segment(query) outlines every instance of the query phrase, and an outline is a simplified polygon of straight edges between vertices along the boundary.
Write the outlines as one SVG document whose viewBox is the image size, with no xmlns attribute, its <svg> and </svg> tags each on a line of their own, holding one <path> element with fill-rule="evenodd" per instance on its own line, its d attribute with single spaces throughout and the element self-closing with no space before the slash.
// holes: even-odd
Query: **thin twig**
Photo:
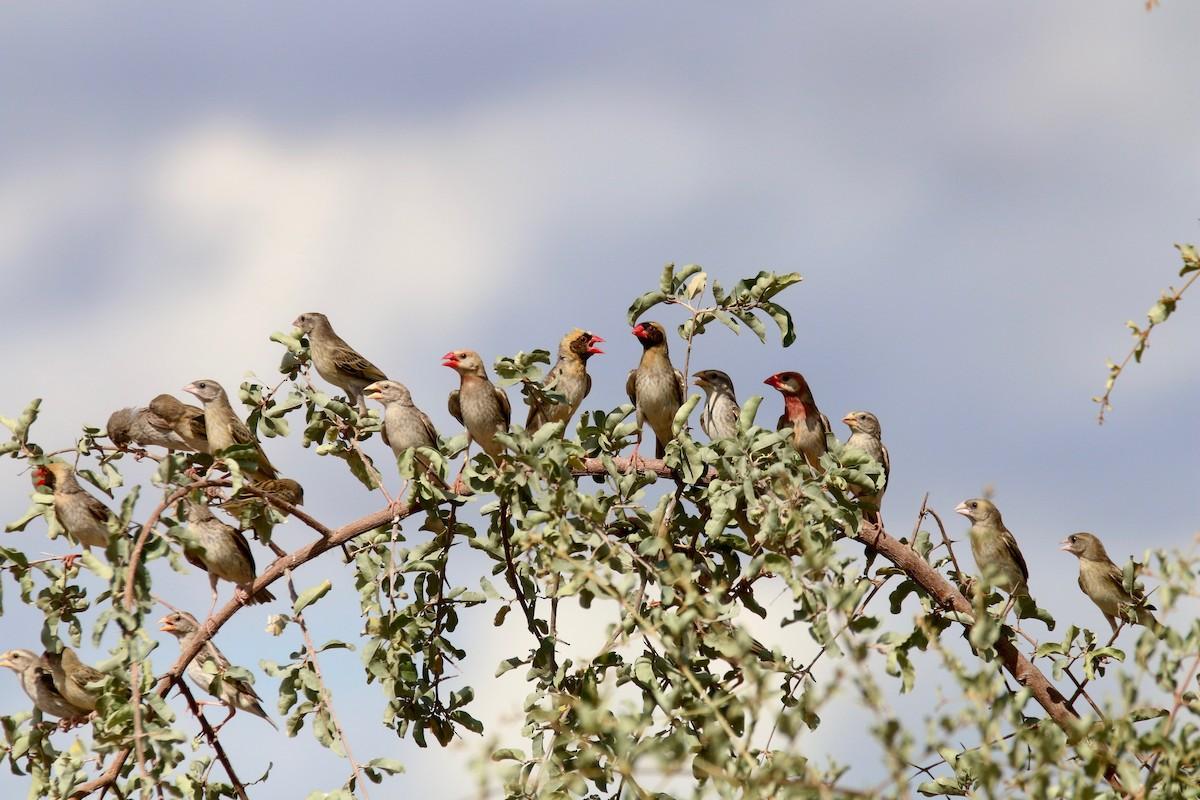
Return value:
<svg viewBox="0 0 1200 800">
<path fill-rule="evenodd" d="M 249 800 L 244 787 L 234 770 L 225 750 L 219 740 L 216 732 L 206 718 L 190 690 L 182 679 L 175 682 L 180 693 L 185 699 L 192 713 L 199 721 L 203 734 L 220 762 L 223 766 L 236 794 L 240 800 Z"/>
</svg>

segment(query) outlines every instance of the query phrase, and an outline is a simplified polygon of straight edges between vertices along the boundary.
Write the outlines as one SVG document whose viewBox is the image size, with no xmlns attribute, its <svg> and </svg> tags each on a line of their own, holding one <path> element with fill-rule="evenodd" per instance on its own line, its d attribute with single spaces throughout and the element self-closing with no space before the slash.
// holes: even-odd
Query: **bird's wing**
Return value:
<svg viewBox="0 0 1200 800">
<path fill-rule="evenodd" d="M 390 441 L 387 432 L 387 426 L 386 419 L 380 430 L 381 436 L 386 446 L 390 447 Z"/>
<path fill-rule="evenodd" d="M 194 438 L 200 440 L 207 440 L 207 430 L 203 410 L 198 408 L 187 406 L 180 423 L 190 434 Z"/>
<path fill-rule="evenodd" d="M 247 561 L 251 567 L 251 573 L 255 574 L 255 564 L 254 557 L 247 540 L 246 536 L 240 531 L 230 528 L 228 532 L 234 543 L 238 551 Z"/>
<path fill-rule="evenodd" d="M 683 404 L 687 394 L 686 381 L 681 371 L 673 370 L 675 394 L 675 398 L 679 406 Z"/>
<path fill-rule="evenodd" d="M 215 664 L 217 671 L 222 673 L 230 667 L 232 663 L 210 640 L 203 645 L 201 652 L 204 660 L 210 660 Z M 198 656 L 197 660 L 201 660 Z"/>
<path fill-rule="evenodd" d="M 824 413 L 819 413 L 819 419 L 823 429 L 823 435 L 827 437 L 833 430 L 833 428 L 829 419 Z"/>
<path fill-rule="evenodd" d="M 1017 544 L 1015 537 L 1006 528 L 1001 533 L 1003 543 L 1007 552 L 1013 560 L 1018 566 L 1024 580 L 1028 580 L 1029 574 L 1026 562 Z"/>
<path fill-rule="evenodd" d="M 788 428 L 794 428 L 793 423 L 789 420 L 786 411 L 778 418 L 776 431 L 782 431 Z"/>
<path fill-rule="evenodd" d="M 625 387 L 627 395 L 631 403 L 637 406 L 637 395 L 636 384 L 637 370 L 636 368 L 629 371 Z"/>
<path fill-rule="evenodd" d="M 423 411 L 417 409 L 417 413 L 422 426 L 430 441 L 432 447 L 437 448 L 439 436 L 435 426 L 430 417 Z"/>
<path fill-rule="evenodd" d="M 347 347 L 338 347 L 333 350 L 331 357 L 336 367 L 342 372 L 353 377 L 373 382 L 386 379 L 386 375 L 377 367 L 351 348 Z"/>
<path fill-rule="evenodd" d="M 735 398 L 729 398 L 729 402 L 720 404 L 720 408 L 719 413 L 722 420 L 731 426 L 736 430 L 740 417 L 740 409 Z"/>
<path fill-rule="evenodd" d="M 890 456 L 887 447 L 881 443 L 882 457 L 882 464 L 884 472 L 885 481 L 890 479 Z"/>
<path fill-rule="evenodd" d="M 509 399 L 504 390 L 497 386 L 493 385 L 493 390 L 497 398 L 500 407 L 501 413 L 504 423 L 504 428 L 507 429 L 511 426 L 511 407 Z"/>
<path fill-rule="evenodd" d="M 80 493 L 83 505 L 89 515 L 102 524 L 106 524 L 111 514 L 108 508 L 100 501 L 86 491 L 81 489 Z"/>
<path fill-rule="evenodd" d="M 592 379 L 591 375 L 585 372 L 584 376 L 585 380 L 583 396 L 581 397 L 585 398 L 590 392 L 592 387 Z"/>
<path fill-rule="evenodd" d="M 467 423 L 463 422 L 462 409 L 462 405 L 459 401 L 459 390 L 455 389 L 446 400 L 446 407 L 450 412 L 450 416 L 454 417 L 458 421 L 460 425 L 466 425 Z"/>
</svg>

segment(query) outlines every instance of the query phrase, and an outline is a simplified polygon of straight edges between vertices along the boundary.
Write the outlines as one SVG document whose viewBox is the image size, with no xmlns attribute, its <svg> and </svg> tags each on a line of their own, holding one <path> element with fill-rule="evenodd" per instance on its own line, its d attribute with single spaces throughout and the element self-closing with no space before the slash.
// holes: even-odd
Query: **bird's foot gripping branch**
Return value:
<svg viewBox="0 0 1200 800">
<path fill-rule="evenodd" d="M 947 578 L 969 585 L 940 517 L 925 505 L 910 536 L 893 537 L 880 522 L 891 464 L 877 414 L 847 410 L 848 439 L 840 441 L 790 350 L 768 369 L 716 369 L 698 345 L 716 329 L 749 330 L 765 342 L 772 321 L 787 347 L 798 335 L 778 295 L 801 278 L 763 272 L 726 288 L 694 266 L 664 269 L 658 288 L 632 303 L 624 345 L 631 369 L 624 388 L 592 386 L 589 359 L 618 357 L 622 340 L 574 327 L 559 340 L 556 362 L 538 348 L 495 361 L 495 384 L 478 351 L 455 349 L 406 371 L 417 387 L 443 376 L 458 433 L 438 432 L 427 401 L 346 343 L 322 313 L 306 312 L 273 339 L 284 347 L 278 382 L 245 381 L 238 389 L 245 420 L 218 379 L 196 379 L 185 387 L 198 406 L 167 393 L 114 414 L 106 429 L 87 427 L 75 447 L 48 452 L 29 438 L 40 404 L 3 423 L 12 435 L 0 450 L 32 468 L 33 501 L 0 554 L 5 581 L 44 621 L 0 661 L 13 670 L 39 715 L 87 722 L 90 742 L 73 744 L 16 708 L 2 722 L 4 761 L 42 797 L 249 797 L 268 766 L 257 753 L 230 753 L 221 743 L 222 726 L 279 724 L 282 736 L 308 731 L 348 763 L 345 776 L 312 797 L 368 797 L 374 784 L 403 769 L 379 742 L 349 742 L 329 676 L 354 649 L 362 680 L 377 688 L 383 728 L 426 747 L 461 740 L 487 753 L 477 769 L 491 796 L 636 798 L 661 796 L 862 797 L 926 794 L 1005 796 L 1183 793 L 1194 790 L 1197 628 L 1142 635 L 1128 664 L 1111 679 L 1125 653 L 1071 626 L 1065 639 L 1025 650 L 985 591 L 962 593 Z M 961 507 L 984 578 L 1028 613 L 1029 577 L 1020 548 L 987 499 Z M 307 510 L 346 497 L 347 486 L 302 486 L 274 465 L 297 437 L 306 452 L 340 459 L 378 510 L 349 521 L 322 521 Z M 489 740 L 464 675 L 479 675 L 486 627 L 502 628 L 508 651 L 486 670 L 524 716 L 520 733 Z M 810 734 L 854 706 L 857 747 L 875 767 L 810 759 Z M 1195 560 L 1186 556 L 1156 561 L 1160 615 L 1195 596 Z M 237 613 L 264 616 L 261 674 L 240 663 L 221 631 Z M 352 636 L 325 641 L 305 612 L 338 596 L 357 599 L 359 626 Z M 175 608 L 169 591 L 189 565 L 208 573 L 212 610 Z M 946 699 L 928 715 L 928 735 L 892 709 L 891 696 L 934 687 Z M 325 581 L 298 588 L 292 572 L 322 556 L 330 559 Z M 738 401 L 734 385 L 746 378 L 780 394 Z M 157 673 L 149 654 L 171 637 L 179 652 Z M 224 720 L 209 721 L 194 688 L 226 707 Z M 71 553 L 38 559 L 43 531 Z M 514 418 L 506 387 L 518 384 L 526 408 Z M 774 402 L 779 421 L 758 425 L 761 403 Z M 1102 679 L 1110 699 L 1103 712 L 1089 691 Z M 652 309 L 680 320 L 675 326 L 640 319 Z M 1137 576 L 1130 570 L 1120 584 L 1134 599 Z M 1120 607 L 1114 619 L 1138 620 L 1139 609 Z M 185 743 L 197 728 L 204 743 L 198 754 Z M 921 527 L 935 519 L 940 542 Z"/>
</svg>

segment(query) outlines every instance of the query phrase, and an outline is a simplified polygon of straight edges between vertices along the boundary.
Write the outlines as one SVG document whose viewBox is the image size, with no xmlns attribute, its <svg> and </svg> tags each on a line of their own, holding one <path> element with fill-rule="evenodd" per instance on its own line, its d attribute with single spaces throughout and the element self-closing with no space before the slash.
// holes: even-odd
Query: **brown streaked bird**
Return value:
<svg viewBox="0 0 1200 800">
<path fill-rule="evenodd" d="M 740 405 L 737 400 L 731 378 L 725 372 L 718 370 L 701 370 L 693 374 L 693 383 L 705 392 L 705 404 L 700 417 L 700 427 L 711 440 L 736 437 L 739 432 Z"/>
<path fill-rule="evenodd" d="M 635 326 L 631 331 L 644 348 L 638 367 L 629 372 L 626 383 L 627 395 L 637 410 L 638 435 L 631 461 L 636 466 L 644 425 L 648 422 L 656 438 L 655 454 L 658 459 L 665 455 L 666 443 L 673 438 L 672 426 L 675 414 L 684 402 L 686 391 L 685 379 L 681 372 L 673 367 L 670 361 L 665 327 L 657 322 L 645 322 Z"/>
<path fill-rule="evenodd" d="M 844 446 L 856 450 L 869 457 L 883 467 L 884 487 L 877 492 L 854 486 L 850 489 L 856 498 L 867 500 L 873 505 L 877 513 L 880 509 L 890 475 L 890 459 L 888 451 L 881 439 L 881 425 L 876 415 L 866 411 L 854 411 L 845 415 L 841 421 L 851 429 L 851 435 Z"/>
<path fill-rule="evenodd" d="M 204 453 L 211 453 L 207 437 L 203 408 L 184 403 L 170 394 L 159 394 L 150 402 L 148 409 L 154 416 L 170 427 L 173 433 L 186 443 L 188 449 Z"/>
<path fill-rule="evenodd" d="M 315 312 L 308 312 L 300 315 L 293 321 L 293 325 L 307 335 L 313 364 L 323 379 L 344 391 L 351 403 L 357 405 L 360 413 L 365 415 L 367 411 L 364 392 L 367 386 L 375 382 L 388 379 L 386 375 L 336 334 L 325 314 Z"/>
<path fill-rule="evenodd" d="M 89 710 L 72 704 L 61 694 L 55 685 L 49 663 L 28 649 L 14 649 L 0 653 L 0 666 L 13 670 L 19 677 L 22 688 L 40 712 L 60 718 L 64 722 L 78 720 L 87 716 Z"/>
<path fill-rule="evenodd" d="M 183 387 L 183 391 L 193 395 L 203 403 L 206 434 L 212 452 L 222 451 L 235 445 L 252 445 L 257 457 L 257 466 L 246 473 L 253 481 L 278 478 L 277 471 L 270 462 L 257 439 L 231 406 L 227 393 L 219 383 L 211 379 L 200 379 Z"/>
<path fill-rule="evenodd" d="M 34 480 L 37 485 L 50 487 L 53 491 L 53 505 L 56 518 L 71 538 L 87 549 L 93 546 L 105 548 L 110 538 L 109 520 L 114 519 L 113 513 L 99 500 L 82 488 L 76 479 L 74 471 L 66 462 L 53 461 L 34 469 Z"/>
<path fill-rule="evenodd" d="M 241 521 L 245 513 L 256 511 L 268 505 L 285 517 L 290 513 L 284 508 L 270 502 L 270 499 L 280 500 L 294 506 L 302 506 L 304 501 L 303 487 L 296 481 L 288 478 L 277 478 L 251 482 L 254 488 L 265 494 L 267 499 L 243 488 L 239 495 L 224 501 L 220 507 Z"/>
<path fill-rule="evenodd" d="M 216 517 L 207 505 L 189 500 L 184 500 L 185 514 L 188 528 L 195 534 L 201 552 L 191 549 L 184 550 L 188 562 L 208 573 L 212 597 L 211 614 L 217 600 L 217 584 L 221 579 L 234 583 L 241 597 L 246 598 L 246 604 L 266 603 L 276 598 L 265 588 L 251 595 L 252 585 L 256 577 L 254 557 L 244 534 Z"/>
<path fill-rule="evenodd" d="M 1079 587 L 1100 610 L 1115 635 L 1118 629 L 1118 620 L 1125 621 L 1123 610 L 1127 608 L 1135 609 L 1136 623 L 1157 632 L 1162 628 L 1152 613 L 1154 606 L 1146 604 L 1145 598 L 1139 590 L 1135 596 L 1125 589 L 1123 571 L 1109 557 L 1103 544 L 1095 535 L 1083 531 L 1067 536 L 1059 548 L 1078 557 L 1080 570 L 1078 580 Z"/>
<path fill-rule="evenodd" d="M 784 411 L 777 423 L 777 431 L 783 431 L 790 428 L 793 432 L 792 445 L 803 454 L 808 464 L 819 472 L 823 472 L 819 459 L 827 450 L 827 435 L 831 429 L 830 421 L 818 409 L 806 379 L 798 372 L 788 371 L 774 374 L 765 379 L 764 383 L 778 390 L 784 397 Z"/>
<path fill-rule="evenodd" d="M 157 415 L 148 407 L 122 408 L 112 413 L 107 421 L 105 430 L 112 443 L 120 449 L 128 449 L 131 444 L 141 448 L 157 446 L 172 450 L 187 451 L 192 449 L 185 440 L 176 433 L 170 423 Z"/>
<path fill-rule="evenodd" d="M 195 685 L 219 700 L 229 709 L 229 715 L 213 729 L 218 732 L 240 709 L 263 719 L 278 729 L 262 707 L 261 700 L 250 683 L 244 680 L 232 678 L 224 675 L 232 664 L 212 641 L 204 642 L 195 658 L 187 666 L 186 673 Z M 200 624 L 192 614 L 181 611 L 175 611 L 159 620 L 160 630 L 170 633 L 180 641 L 181 648 L 187 645 L 190 638 L 200 632 Z M 223 678 L 215 692 L 212 687 L 214 679 L 218 675 Z M 205 664 L 211 664 L 215 672 L 211 674 L 205 671 Z"/>
<path fill-rule="evenodd" d="M 391 449 L 397 459 L 408 450 L 423 447 L 438 449 L 438 433 L 430 417 L 415 405 L 407 387 L 395 381 L 387 380 L 373 383 L 365 388 L 367 398 L 380 402 L 384 409 L 383 422 L 381 433 L 384 441 Z M 415 453 L 413 458 L 427 470 L 432 468 L 425 457 Z"/>
<path fill-rule="evenodd" d="M 465 426 L 470 439 L 478 444 L 494 460 L 498 462 L 503 451 L 503 446 L 496 437 L 497 432 L 506 431 L 511 423 L 511 408 L 505 392 L 491 383 L 479 354 L 470 350 L 448 351 L 443 357 L 443 365 L 453 369 L 460 375 L 460 388 L 451 392 L 448 399 L 448 410 L 453 417 Z"/>
<path fill-rule="evenodd" d="M 1029 572 L 1024 558 L 1012 533 L 1007 529 L 997 508 L 991 501 L 984 498 L 974 498 L 963 501 L 953 510 L 969 519 L 972 524 L 968 531 L 973 555 L 977 568 L 992 580 L 992 585 L 1009 594 L 1009 599 L 1001 616 L 1004 620 L 1019 596 L 1029 596 L 1028 585 Z"/>
<path fill-rule="evenodd" d="M 525 427 L 528 432 L 532 433 L 548 423 L 562 422 L 564 426 L 568 424 L 592 388 L 592 380 L 587 371 L 587 363 L 591 356 L 604 353 L 597 345 L 605 341 L 602 337 L 590 332 L 575 328 L 564 336 L 559 343 L 557 362 L 548 373 L 543 384 L 545 389 L 562 395 L 566 401 L 561 403 L 535 401 L 530 406 Z"/>
<path fill-rule="evenodd" d="M 43 652 L 43 659 L 49 667 L 55 688 L 72 705 L 90 712 L 96 709 L 98 697 L 95 690 L 87 688 L 90 684 L 103 679 L 104 674 L 82 662 L 74 650 L 64 646 L 61 653 Z"/>
</svg>

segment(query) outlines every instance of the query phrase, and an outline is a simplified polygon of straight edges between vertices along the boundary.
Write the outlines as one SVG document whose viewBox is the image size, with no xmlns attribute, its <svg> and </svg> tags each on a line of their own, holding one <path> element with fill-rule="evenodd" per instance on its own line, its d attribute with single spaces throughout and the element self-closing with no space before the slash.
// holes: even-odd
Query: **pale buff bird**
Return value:
<svg viewBox="0 0 1200 800">
<path fill-rule="evenodd" d="M 478 353 L 470 350 L 448 351 L 443 357 L 443 365 L 453 369 L 460 375 L 460 388 L 451 392 L 448 399 L 448 410 L 453 417 L 465 426 L 471 441 L 476 442 L 494 460 L 499 461 L 504 447 L 496 437 L 497 432 L 506 431 L 511 423 L 511 407 L 504 391 L 490 382 L 486 369 Z"/>
<path fill-rule="evenodd" d="M 40 712 L 54 716 L 64 720 L 76 720 L 87 716 L 90 710 L 72 704 L 60 693 L 54 683 L 50 666 L 46 661 L 27 649 L 14 649 L 0 653 L 0 667 L 10 668 L 18 675 L 22 688 Z"/>
<path fill-rule="evenodd" d="M 1015 538 L 1005 525 L 998 509 L 992 502 L 984 498 L 974 498 L 963 501 L 955 508 L 955 512 L 967 517 L 972 524 L 968 532 L 975 563 L 985 577 L 990 576 L 993 586 L 1009 594 L 1009 600 L 1000 618 L 1005 618 L 1018 597 L 1029 596 L 1028 583 L 1028 568 Z"/>
<path fill-rule="evenodd" d="M 92 546 L 105 548 L 110 540 L 109 520 L 115 519 L 113 513 L 100 501 L 80 486 L 70 465 L 60 461 L 53 461 L 34 469 L 35 483 L 50 487 L 53 491 L 53 505 L 56 518 L 71 538 L 89 550 Z"/>
<path fill-rule="evenodd" d="M 197 655 L 187 666 L 186 673 L 195 685 L 219 700 L 229 709 L 229 715 L 214 730 L 219 731 L 240 709 L 261 718 L 277 729 L 261 705 L 261 699 L 249 682 L 224 676 L 232 664 L 211 640 L 205 641 Z M 160 620 L 160 630 L 170 633 L 178 639 L 182 648 L 188 644 L 188 640 L 200 631 L 200 623 L 189 612 L 175 611 Z M 219 686 L 215 691 L 211 688 L 216 675 L 223 676 Z M 207 663 L 215 671 L 211 674 L 204 669 Z"/>
<path fill-rule="evenodd" d="M 705 404 L 700 417 L 700 427 L 711 440 L 736 437 L 739 432 L 740 405 L 737 400 L 731 378 L 725 372 L 718 370 L 702 370 L 693 374 L 694 384 L 705 392 Z"/>
<path fill-rule="evenodd" d="M 547 375 L 543 385 L 545 389 L 562 395 L 565 401 L 561 403 L 535 401 L 530 406 L 525 428 L 531 433 L 548 423 L 562 422 L 565 426 L 578 410 L 582 402 L 591 390 L 592 380 L 587 371 L 587 363 L 591 356 L 604 353 L 596 344 L 604 342 L 603 338 L 593 333 L 576 328 L 565 335 L 559 343 L 557 362 Z"/>
<path fill-rule="evenodd" d="M 1123 609 L 1135 609 L 1137 623 L 1157 632 L 1162 628 L 1151 612 L 1155 606 L 1147 605 L 1141 592 L 1131 593 L 1125 588 L 1123 571 L 1109 557 L 1104 546 L 1094 534 L 1080 531 L 1069 536 L 1061 543 L 1060 549 L 1078 556 L 1080 566 L 1078 581 L 1079 587 L 1100 610 L 1115 634 L 1118 628 L 1118 620 L 1124 620 Z"/>
<path fill-rule="evenodd" d="M 384 409 L 382 435 L 384 441 L 398 458 L 410 449 L 425 447 L 436 450 L 438 446 L 438 434 L 430 417 L 415 405 L 407 387 L 395 381 L 386 380 L 373 383 L 366 387 L 366 397 L 380 402 Z M 432 467 L 423 456 L 415 454 L 416 461 L 427 469 Z"/>
<path fill-rule="evenodd" d="M 656 438 L 655 452 L 658 459 L 664 457 L 666 443 L 673 438 L 672 428 L 674 416 L 683 403 L 686 393 L 686 386 L 683 374 L 672 366 L 669 355 L 665 328 L 658 322 L 645 322 L 634 327 L 632 332 L 642 345 L 643 351 L 638 367 L 628 373 L 626 385 L 627 395 L 637 410 L 638 438 L 631 460 L 636 464 L 644 425 L 648 422 Z"/>
<path fill-rule="evenodd" d="M 299 315 L 292 324 L 307 335 L 313 365 L 323 379 L 344 391 L 352 404 L 357 404 L 360 413 L 366 414 L 366 408 L 364 392 L 367 386 L 378 381 L 386 380 L 387 376 L 377 367 L 359 353 L 335 333 L 326 315 L 316 312 L 310 312 Z"/>
<path fill-rule="evenodd" d="M 821 471 L 820 458 L 827 450 L 827 435 L 831 428 L 829 421 L 818 409 L 807 381 L 800 373 L 790 371 L 777 373 L 765 379 L 764 383 L 777 389 L 784 397 L 784 411 L 777 424 L 777 430 L 782 431 L 790 428 L 793 432 L 792 443 L 804 456 L 808 464 L 816 470 Z"/>
<path fill-rule="evenodd" d="M 149 403 L 148 410 L 164 424 L 170 426 L 171 431 L 186 444 L 188 449 L 209 454 L 211 451 L 207 438 L 203 408 L 183 403 L 170 394 L 160 394 Z"/>
<path fill-rule="evenodd" d="M 112 413 L 107 421 L 105 430 L 109 438 L 116 447 L 127 450 L 131 444 L 141 448 L 156 446 L 172 450 L 188 451 L 192 449 L 185 440 L 176 433 L 169 422 L 157 416 L 149 407 L 119 409 Z"/>
<path fill-rule="evenodd" d="M 246 471 L 249 478 L 256 480 L 274 479 L 278 477 L 277 472 L 267 457 L 256 437 L 234 411 L 224 388 L 213 379 L 200 379 L 183 387 L 183 391 L 193 395 L 203 403 L 206 434 L 210 449 L 215 453 L 237 445 L 252 445 L 257 458 L 257 467 Z"/>
<path fill-rule="evenodd" d="M 104 674 L 82 662 L 74 650 L 64 646 L 61 653 L 52 653 L 48 651 L 43 654 L 43 659 L 50 668 L 53 682 L 59 693 L 71 704 L 87 711 L 95 711 L 98 698 L 96 691 L 88 688 L 89 685 L 104 678 Z"/>
<path fill-rule="evenodd" d="M 218 580 L 226 580 L 236 585 L 240 597 L 246 598 L 246 604 L 266 603 L 276 598 L 265 588 L 251 595 L 252 585 L 256 577 L 254 557 L 246 537 L 238 530 L 218 519 L 205 504 L 188 500 L 184 502 L 187 526 L 195 535 L 199 549 L 187 549 L 184 554 L 188 562 L 208 573 L 212 597 L 212 608 L 216 605 Z"/>
<path fill-rule="evenodd" d="M 887 449 L 881 439 L 881 424 L 874 413 L 863 411 L 854 411 L 845 415 L 842 420 L 850 429 L 852 433 L 846 443 L 846 448 L 853 449 L 867 456 L 882 466 L 885 480 L 884 488 L 877 493 L 857 487 L 852 487 L 852 491 L 855 496 L 870 502 L 877 512 L 881 507 L 882 501 L 887 488 L 887 481 L 890 476 L 890 457 Z"/>
</svg>

